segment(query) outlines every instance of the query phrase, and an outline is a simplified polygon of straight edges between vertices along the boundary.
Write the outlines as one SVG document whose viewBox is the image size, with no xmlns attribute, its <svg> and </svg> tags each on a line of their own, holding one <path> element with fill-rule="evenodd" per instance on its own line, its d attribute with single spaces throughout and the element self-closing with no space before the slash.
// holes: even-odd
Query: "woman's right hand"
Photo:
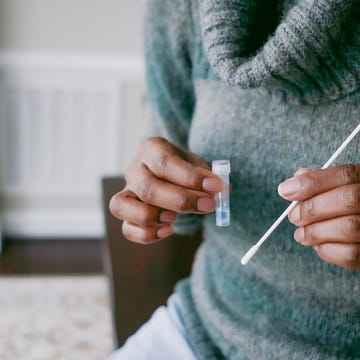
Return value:
<svg viewBox="0 0 360 360">
<path fill-rule="evenodd" d="M 122 229 L 125 237 L 132 241 L 140 243 L 150 243 L 164 238 L 172 234 L 173 230 L 171 223 L 176 219 L 179 212 L 203 214 L 213 211 L 215 207 L 214 193 L 221 191 L 222 185 L 221 179 L 210 171 L 209 165 L 198 156 L 184 149 L 178 148 L 161 137 L 152 137 L 141 143 L 134 159 L 129 165 L 125 171 L 126 186 L 123 190 L 112 197 L 109 207 L 112 214 L 123 221 Z"/>
</svg>

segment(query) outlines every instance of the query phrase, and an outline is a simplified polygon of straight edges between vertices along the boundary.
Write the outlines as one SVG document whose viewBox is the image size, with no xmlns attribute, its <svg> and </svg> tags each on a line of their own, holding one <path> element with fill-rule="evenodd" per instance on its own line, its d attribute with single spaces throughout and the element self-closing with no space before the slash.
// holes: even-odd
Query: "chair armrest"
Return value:
<svg viewBox="0 0 360 360">
<path fill-rule="evenodd" d="M 165 303 L 168 297 L 173 291 L 175 283 L 190 274 L 193 258 L 202 238 L 200 231 L 192 235 L 175 235 L 153 244 L 146 245 L 136 244 L 125 239 L 121 230 L 121 221 L 117 220 L 110 214 L 108 205 L 111 197 L 125 186 L 124 178 L 117 177 L 115 178 L 104 178 L 102 182 L 103 202 L 106 230 L 106 235 L 102 245 L 104 266 L 110 283 L 110 290 L 115 346 L 120 346 L 140 325 L 146 321 L 157 307 Z"/>
</svg>

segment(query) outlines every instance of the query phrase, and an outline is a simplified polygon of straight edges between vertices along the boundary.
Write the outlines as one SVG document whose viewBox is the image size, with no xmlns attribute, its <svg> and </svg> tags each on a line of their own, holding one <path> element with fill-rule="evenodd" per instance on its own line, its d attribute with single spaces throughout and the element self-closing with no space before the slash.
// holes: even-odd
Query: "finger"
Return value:
<svg viewBox="0 0 360 360">
<path fill-rule="evenodd" d="M 288 179 L 279 185 L 278 191 L 281 196 L 288 200 L 304 200 L 321 193 L 349 184 L 353 184 L 360 183 L 360 164 L 348 164 L 327 169 L 310 171 L 298 175 Z"/>
<path fill-rule="evenodd" d="M 312 223 L 345 215 L 360 214 L 360 184 L 354 184 L 343 186 L 338 188 L 321 194 L 300 202 L 289 214 L 289 220 L 297 226 L 305 226 Z"/>
<path fill-rule="evenodd" d="M 315 249 L 320 258 L 329 263 L 341 266 L 348 269 L 355 270 L 360 270 L 360 243 L 354 244 L 330 243 L 325 243 L 315 247 Z"/>
<path fill-rule="evenodd" d="M 136 194 L 138 198 L 144 202 L 154 206 L 173 211 L 178 212 L 204 213 L 209 212 L 214 210 L 216 205 L 214 197 L 209 195 L 209 193 L 194 190 L 173 184 L 158 178 L 154 177 L 147 167 L 142 164 L 136 168 L 131 166 L 128 170 L 127 175 L 128 186 L 131 191 Z"/>
<path fill-rule="evenodd" d="M 187 150 L 183 148 L 175 147 L 177 146 L 173 145 L 180 157 L 194 165 L 211 171 L 211 167 L 206 161 L 196 154 Z"/>
<path fill-rule="evenodd" d="M 124 221 L 122 226 L 122 230 L 125 237 L 129 240 L 138 243 L 145 244 L 152 243 L 159 240 L 163 239 L 173 233 L 173 229 L 171 225 L 167 224 L 158 226 L 140 226 Z"/>
<path fill-rule="evenodd" d="M 111 214 L 119 219 L 127 221 L 131 223 L 143 226 L 152 225 L 156 225 L 162 222 L 168 223 L 174 221 L 178 215 L 174 212 L 165 210 L 145 203 L 138 199 L 135 194 L 128 189 L 124 189 L 124 190 L 114 195 L 111 200 L 109 206 Z"/>
<path fill-rule="evenodd" d="M 185 151 L 176 148 L 164 139 L 160 138 L 151 138 L 143 144 L 141 152 L 141 160 L 156 177 L 178 185 L 184 187 L 200 191 L 206 191 L 217 192 L 221 191 L 222 185 L 221 179 L 210 171 L 209 166 L 200 158 L 194 154 L 188 153 L 184 156 Z M 180 156 L 180 154 L 185 157 L 185 159 Z M 189 162 L 190 159 L 193 163 Z"/>
<path fill-rule="evenodd" d="M 301 168 L 297 170 L 294 175 L 295 176 L 307 173 L 308 172 L 313 171 L 312 169 L 308 168 Z"/>
<path fill-rule="evenodd" d="M 360 243 L 360 215 L 355 215 L 353 216 L 346 216 L 330 220 L 319 222 L 297 229 L 294 234 L 295 239 L 303 245 L 310 246 L 318 245 L 324 243 Z"/>
</svg>

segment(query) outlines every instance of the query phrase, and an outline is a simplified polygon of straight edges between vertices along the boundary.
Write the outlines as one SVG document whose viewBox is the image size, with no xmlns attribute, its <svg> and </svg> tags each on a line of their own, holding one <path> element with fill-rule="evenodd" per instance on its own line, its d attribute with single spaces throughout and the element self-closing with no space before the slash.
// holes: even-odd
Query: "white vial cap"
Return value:
<svg viewBox="0 0 360 360">
<path fill-rule="evenodd" d="M 213 160 L 212 163 L 212 172 L 216 174 L 229 173 L 230 173 L 230 161 L 228 160 Z"/>
</svg>

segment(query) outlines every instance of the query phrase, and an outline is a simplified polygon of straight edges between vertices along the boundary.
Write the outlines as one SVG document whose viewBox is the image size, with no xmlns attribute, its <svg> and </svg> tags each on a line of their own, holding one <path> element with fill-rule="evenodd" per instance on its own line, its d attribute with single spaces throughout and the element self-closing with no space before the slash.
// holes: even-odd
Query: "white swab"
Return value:
<svg viewBox="0 0 360 360">
<path fill-rule="evenodd" d="M 241 263 L 242 265 L 246 265 L 248 261 L 252 258 L 260 247 L 290 212 L 293 208 L 297 205 L 298 201 L 293 201 L 274 223 L 266 232 L 255 245 L 254 244 L 242 258 Z M 345 148 L 353 139 L 357 134 L 360 130 L 360 122 L 357 126 L 344 142 L 340 146 L 335 152 L 328 160 L 321 169 L 325 169 L 329 167 Z"/>
</svg>

